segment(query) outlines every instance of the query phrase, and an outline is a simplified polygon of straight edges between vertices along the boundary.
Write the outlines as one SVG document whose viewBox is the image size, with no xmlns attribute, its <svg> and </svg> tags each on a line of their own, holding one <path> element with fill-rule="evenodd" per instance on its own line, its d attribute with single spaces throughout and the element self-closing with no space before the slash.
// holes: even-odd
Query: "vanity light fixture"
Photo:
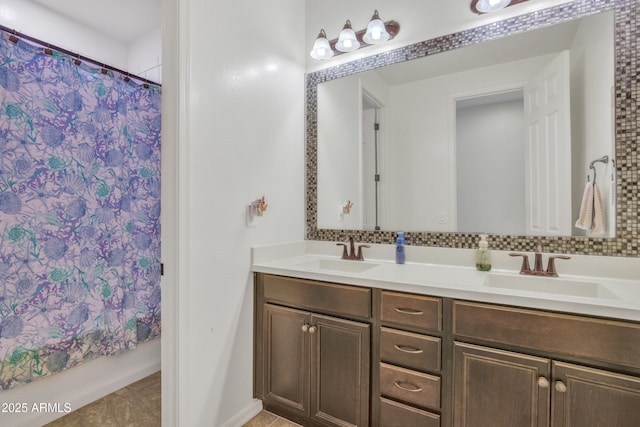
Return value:
<svg viewBox="0 0 640 427">
<path fill-rule="evenodd" d="M 335 54 L 329 42 L 326 37 L 324 29 L 321 29 L 320 33 L 315 41 L 312 49 L 310 53 L 311 57 L 318 60 L 322 60 L 330 58 Z"/>
<path fill-rule="evenodd" d="M 349 52 L 357 50 L 360 46 L 360 42 L 358 41 L 355 33 L 352 28 L 350 20 L 347 20 L 341 32 L 340 33 L 339 38 L 335 46 L 336 49 L 342 52 Z"/>
<path fill-rule="evenodd" d="M 380 18 L 376 9 L 368 25 L 365 33 L 363 37 L 364 42 L 368 44 L 376 44 L 381 43 L 387 41 L 391 37 L 389 33 L 386 29 L 384 22 Z"/>
<path fill-rule="evenodd" d="M 476 13 L 481 14 L 488 13 L 502 9 L 506 7 L 514 5 L 529 0 L 472 0 L 471 5 L 471 10 Z"/>
<path fill-rule="evenodd" d="M 394 38 L 398 33 L 400 27 L 398 23 L 394 21 L 383 22 L 380 18 L 376 9 L 368 25 L 366 30 L 355 32 L 352 28 L 350 20 L 347 20 L 338 38 L 328 41 L 324 30 L 321 30 L 316 40 L 310 53 L 311 57 L 318 60 L 324 60 L 343 53 L 354 51 L 360 48 L 375 44 L 381 43 Z"/>
</svg>

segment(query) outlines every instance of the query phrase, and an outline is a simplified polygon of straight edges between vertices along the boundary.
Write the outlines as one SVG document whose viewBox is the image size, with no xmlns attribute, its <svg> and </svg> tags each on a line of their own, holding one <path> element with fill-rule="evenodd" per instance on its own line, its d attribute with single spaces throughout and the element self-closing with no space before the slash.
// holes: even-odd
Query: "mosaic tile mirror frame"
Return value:
<svg viewBox="0 0 640 427">
<path fill-rule="evenodd" d="M 306 239 L 311 240 L 342 241 L 347 233 L 359 242 L 378 243 L 394 243 L 397 231 L 318 229 L 317 221 L 317 84 L 368 70 L 433 54 L 504 36 L 559 23 L 600 12 L 614 10 L 615 19 L 615 139 L 617 187 L 616 224 L 616 238 L 600 238 L 576 236 L 550 237 L 503 235 L 491 235 L 491 248 L 499 250 L 533 251 L 538 243 L 542 243 L 547 252 L 635 257 L 639 256 L 639 158 L 638 139 L 640 120 L 638 109 L 638 88 L 640 80 L 640 64 L 638 56 L 638 39 L 640 28 L 640 20 L 637 0 L 577 0 L 569 3 L 425 41 L 309 74 L 306 77 L 306 98 L 307 102 L 306 119 Z M 406 232 L 405 237 L 408 245 L 460 248 L 473 248 L 477 246 L 478 235 L 474 233 L 436 232 Z"/>
</svg>

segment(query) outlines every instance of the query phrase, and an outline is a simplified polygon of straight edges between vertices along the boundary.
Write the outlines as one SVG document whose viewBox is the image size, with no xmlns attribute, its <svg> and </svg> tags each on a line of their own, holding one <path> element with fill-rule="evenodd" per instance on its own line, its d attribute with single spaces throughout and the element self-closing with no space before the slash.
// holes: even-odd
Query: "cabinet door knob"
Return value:
<svg viewBox="0 0 640 427">
<path fill-rule="evenodd" d="M 316 326 L 310 326 L 309 329 L 309 333 L 313 334 L 314 333 L 316 332 L 317 328 Z"/>
<path fill-rule="evenodd" d="M 555 384 L 555 390 L 561 393 L 563 393 L 567 391 L 567 388 L 565 384 L 561 381 L 556 381 Z"/>
<path fill-rule="evenodd" d="M 305 332 L 306 333 L 309 329 L 309 325 L 305 324 L 303 324 L 301 328 L 303 332 Z"/>
<path fill-rule="evenodd" d="M 549 386 L 549 382 L 544 376 L 540 376 L 538 379 L 538 383 L 539 387 L 544 388 L 548 388 Z"/>
</svg>

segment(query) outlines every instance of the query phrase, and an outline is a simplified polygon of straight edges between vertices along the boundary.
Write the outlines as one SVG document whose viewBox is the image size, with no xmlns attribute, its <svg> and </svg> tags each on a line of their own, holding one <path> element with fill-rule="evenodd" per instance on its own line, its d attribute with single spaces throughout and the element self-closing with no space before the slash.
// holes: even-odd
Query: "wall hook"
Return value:
<svg viewBox="0 0 640 427">
<path fill-rule="evenodd" d="M 246 206 L 246 217 L 247 227 L 255 227 L 255 220 L 259 217 L 263 216 L 268 207 L 264 195 L 260 198 L 255 200 L 250 204 Z"/>
<path fill-rule="evenodd" d="M 342 206 L 342 213 L 345 214 L 350 214 L 351 212 L 351 208 L 353 207 L 353 203 L 349 200 L 347 200 Z"/>
<path fill-rule="evenodd" d="M 253 203 L 255 207 L 256 212 L 258 216 L 263 216 L 264 212 L 266 211 L 268 206 L 266 202 L 265 203 L 265 198 L 263 194 L 262 198 L 255 200 Z"/>
</svg>

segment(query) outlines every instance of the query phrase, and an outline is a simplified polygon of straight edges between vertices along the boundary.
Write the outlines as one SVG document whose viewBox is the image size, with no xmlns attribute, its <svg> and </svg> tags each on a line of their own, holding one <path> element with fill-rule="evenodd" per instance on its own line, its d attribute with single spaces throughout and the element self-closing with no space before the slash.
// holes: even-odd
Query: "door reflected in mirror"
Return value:
<svg viewBox="0 0 640 427">
<path fill-rule="evenodd" d="M 613 12 L 605 12 L 572 21 L 323 82 L 317 86 L 317 227 L 321 229 L 372 229 L 441 232 L 487 232 L 491 234 L 557 236 L 586 234 L 575 226 L 591 161 L 604 155 L 615 159 L 613 98 L 614 71 L 613 44 Z M 596 166 L 605 213 L 605 236 L 615 235 L 615 185 L 611 163 Z M 354 204 L 348 215 L 341 213 L 346 200 Z"/>
</svg>

